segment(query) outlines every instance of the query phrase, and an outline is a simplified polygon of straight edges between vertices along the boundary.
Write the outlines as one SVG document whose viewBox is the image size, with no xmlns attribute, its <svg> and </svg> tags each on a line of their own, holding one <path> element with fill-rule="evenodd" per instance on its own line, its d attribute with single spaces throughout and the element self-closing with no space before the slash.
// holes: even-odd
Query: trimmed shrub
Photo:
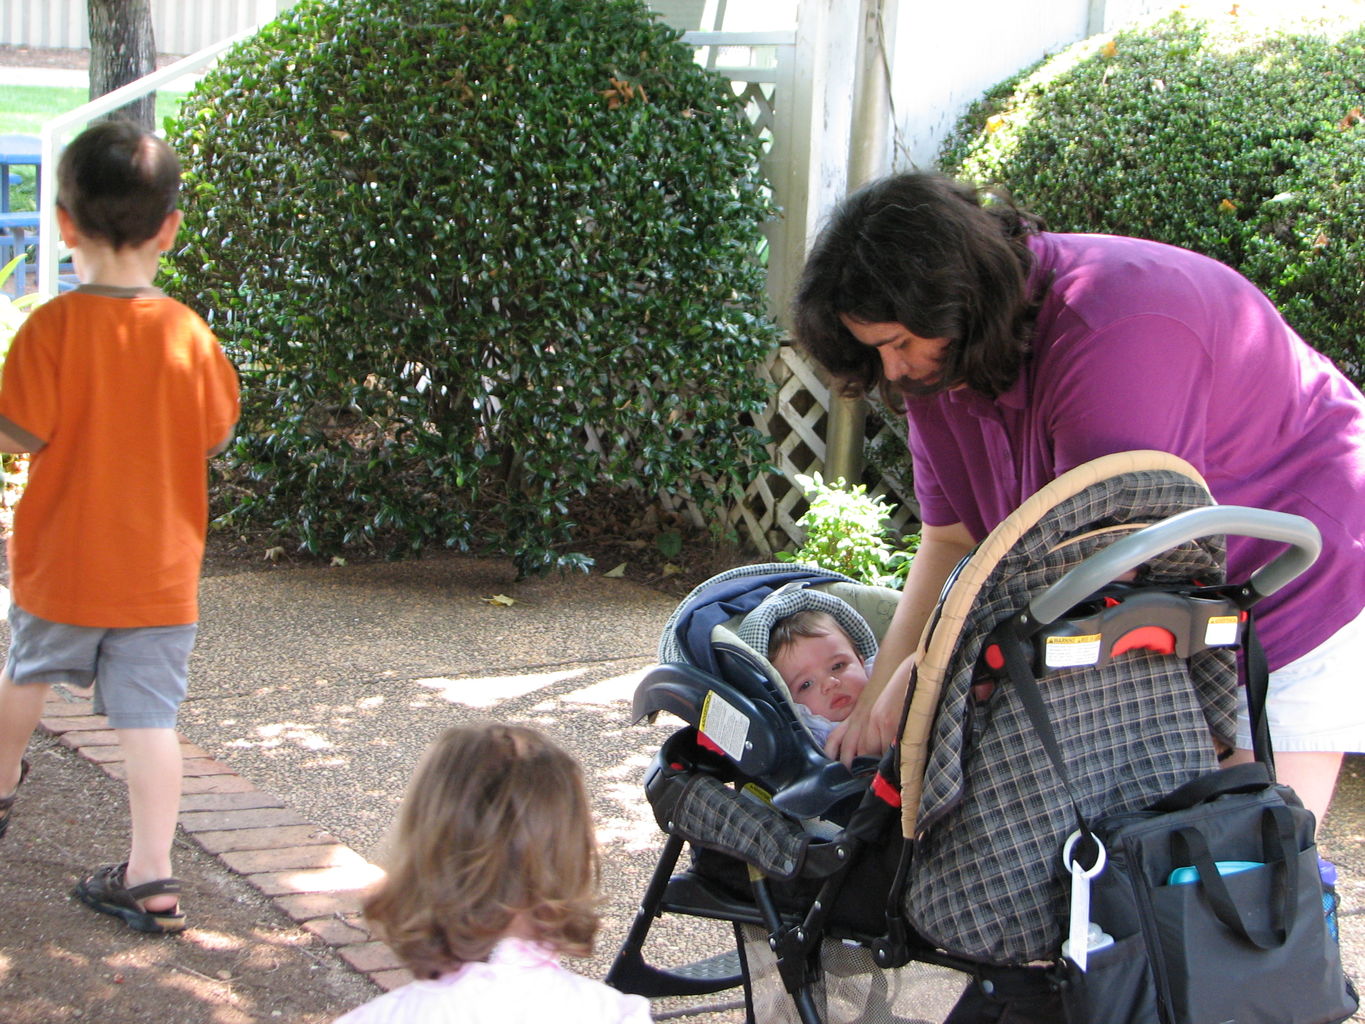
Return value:
<svg viewBox="0 0 1365 1024">
<path fill-rule="evenodd" d="M 568 503 L 601 489 L 688 498 L 712 513 L 734 497 L 764 464 L 763 439 L 751 424 L 769 395 L 760 367 L 777 334 L 767 315 L 760 227 L 771 211 L 757 168 L 758 145 L 727 81 L 697 66 L 690 51 L 637 0 L 305 0 L 235 50 L 193 90 L 168 134 L 186 163 L 186 220 L 169 288 L 205 315 L 243 371 L 245 414 L 224 485 L 230 523 L 269 529 L 317 555 L 373 546 L 397 555 L 435 543 L 512 553 L 523 573 L 576 562 Z"/>
<path fill-rule="evenodd" d="M 1308 342 L 1335 360 L 1358 384 L 1365 380 L 1365 223 L 1358 214 L 1365 177 L 1365 125 L 1360 121 L 1365 92 L 1365 29 L 1342 31 L 1324 23 L 1251 23 L 1233 14 L 1198 19 L 1178 12 L 1146 27 L 1084 41 L 993 88 L 962 120 L 941 154 L 945 173 L 1009 189 L 1024 206 L 1042 215 L 1053 230 L 1105 232 L 1151 238 L 1203 252 L 1240 270 L 1266 292 Z"/>
</svg>

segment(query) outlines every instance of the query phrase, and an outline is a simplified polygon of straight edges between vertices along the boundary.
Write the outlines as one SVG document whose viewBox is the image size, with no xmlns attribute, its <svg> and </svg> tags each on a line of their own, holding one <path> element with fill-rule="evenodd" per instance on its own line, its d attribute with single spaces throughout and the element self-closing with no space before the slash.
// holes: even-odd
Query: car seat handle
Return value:
<svg viewBox="0 0 1365 1024">
<path fill-rule="evenodd" d="M 1301 516 L 1264 509 L 1227 505 L 1202 507 L 1181 512 L 1120 539 L 1073 568 L 1029 603 L 1029 613 L 1037 625 L 1047 625 L 1128 571 L 1180 544 L 1207 536 L 1227 534 L 1286 543 L 1291 547 L 1252 573 L 1241 606 L 1246 607 L 1282 588 L 1314 563 L 1321 549 L 1321 536 L 1315 524 Z"/>
</svg>

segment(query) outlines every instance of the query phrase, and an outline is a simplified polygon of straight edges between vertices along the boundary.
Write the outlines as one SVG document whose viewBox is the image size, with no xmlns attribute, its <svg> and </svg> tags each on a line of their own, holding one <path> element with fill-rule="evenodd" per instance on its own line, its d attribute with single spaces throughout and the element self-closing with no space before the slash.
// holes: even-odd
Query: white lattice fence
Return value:
<svg viewBox="0 0 1365 1024">
<path fill-rule="evenodd" d="M 864 470 L 863 479 L 872 495 L 882 497 L 895 508 L 890 525 L 898 534 L 905 535 L 919 530 L 918 506 L 914 499 L 910 471 L 910 458 L 907 448 L 904 420 L 877 403 L 869 409 L 865 433 L 865 449 L 868 463 Z"/>
<path fill-rule="evenodd" d="M 804 207 L 804 196 L 789 195 L 786 190 L 798 188 L 803 175 L 792 163 L 810 158 L 792 143 L 802 112 L 792 109 L 796 101 L 793 75 L 797 42 L 794 32 L 769 33 L 689 33 L 683 38 L 697 46 L 698 61 L 729 78 L 763 147 L 763 168 L 780 214 L 766 230 L 770 291 L 775 309 L 781 307 L 798 272 L 807 225 L 798 212 Z M 772 438 L 770 460 L 777 469 L 751 482 L 740 505 L 730 510 L 726 525 L 762 554 L 799 546 L 803 532 L 797 524 L 808 503 L 794 478 L 823 470 L 829 389 L 816 370 L 792 345 L 784 343 L 773 353 L 763 369 L 775 384 L 774 398 L 756 426 Z M 896 470 L 909 464 L 902 439 L 874 408 L 868 416 L 868 450 L 880 456 L 863 477 L 873 495 L 882 496 L 897 509 L 891 525 L 898 532 L 914 531 L 917 517 L 907 480 Z M 695 508 L 691 518 L 700 521 Z"/>
<path fill-rule="evenodd" d="M 796 474 L 815 472 L 823 465 L 825 449 L 824 440 L 828 390 L 805 359 L 789 345 L 783 343 L 774 353 L 765 369 L 777 388 L 768 410 L 756 425 L 773 438 L 770 458 L 777 471 L 758 478 L 746 489 L 743 502 L 730 512 L 728 525 L 762 552 L 781 550 L 800 538 L 801 531 L 795 523 L 805 508 L 805 499 L 795 481 Z"/>
<path fill-rule="evenodd" d="M 729 512 L 726 524 L 760 552 L 766 553 L 796 547 L 803 538 L 798 521 L 808 505 L 795 477 L 812 474 L 823 470 L 830 390 L 816 369 L 796 348 L 784 343 L 775 351 L 764 369 L 775 385 L 773 400 L 756 425 L 771 438 L 770 457 L 775 470 L 754 480 L 745 491 L 743 501 Z M 872 495 L 882 497 L 896 508 L 889 525 L 901 535 L 918 529 L 917 512 L 905 468 L 910 464 L 902 429 L 882 417 L 879 405 L 869 410 L 866 434 L 868 452 L 873 456 L 863 477 Z"/>
</svg>

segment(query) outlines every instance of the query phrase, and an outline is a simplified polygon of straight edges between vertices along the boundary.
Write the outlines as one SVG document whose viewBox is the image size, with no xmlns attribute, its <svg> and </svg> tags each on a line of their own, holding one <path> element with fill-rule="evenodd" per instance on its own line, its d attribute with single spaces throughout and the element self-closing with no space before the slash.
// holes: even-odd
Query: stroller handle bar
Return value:
<svg viewBox="0 0 1365 1024">
<path fill-rule="evenodd" d="M 1030 602 L 1028 611 L 1038 625 L 1047 625 L 1109 583 L 1153 557 L 1182 543 L 1211 535 L 1226 534 L 1287 543 L 1291 547 L 1253 573 L 1249 581 L 1246 606 L 1277 591 L 1313 564 L 1321 549 L 1321 536 L 1316 526 L 1305 517 L 1263 509 L 1228 505 L 1191 509 L 1144 528 L 1091 555 Z"/>
</svg>

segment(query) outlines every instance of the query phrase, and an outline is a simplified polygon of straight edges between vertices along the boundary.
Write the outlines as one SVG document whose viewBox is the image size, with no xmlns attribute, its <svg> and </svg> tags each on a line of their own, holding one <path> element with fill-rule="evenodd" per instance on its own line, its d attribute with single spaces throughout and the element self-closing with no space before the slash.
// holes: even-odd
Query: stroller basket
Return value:
<svg viewBox="0 0 1365 1024">
<path fill-rule="evenodd" d="M 1318 554 L 1317 530 L 1297 516 L 1215 506 L 1197 472 L 1165 452 L 1135 452 L 1106 457 L 1059 477 L 992 532 L 951 576 L 919 644 L 900 741 L 882 759 L 845 767 L 829 760 L 805 729 L 765 653 L 773 615 L 820 592 L 854 604 L 880 637 L 900 595 L 809 568 L 777 565 L 743 567 L 704 583 L 678 607 L 660 642 L 660 664 L 638 684 L 633 710 L 637 720 L 667 710 L 685 723 L 660 749 L 646 776 L 646 793 L 667 840 L 639 911 L 607 980 L 620 989 L 650 995 L 700 995 L 743 985 L 748 1019 L 820 1021 L 837 1012 L 854 1021 L 922 1020 L 926 1004 L 898 1005 L 899 974 L 933 967 L 950 1006 L 964 990 L 1018 991 L 1027 1002 L 1066 983 L 1061 944 L 1067 925 L 1067 878 L 1059 857 L 1075 816 L 1004 668 L 1003 645 L 1025 644 L 1083 814 L 1096 817 L 1148 807 L 1168 791 L 1217 768 L 1217 744 L 1231 744 L 1239 696 L 1236 660 L 1252 605 L 1302 572 Z M 653 921 L 668 913 L 732 922 L 737 949 L 713 959 L 711 976 L 648 965 L 643 951 Z M 1284 542 L 1290 547 L 1244 581 L 1224 581 L 1224 533 Z M 780 1011 L 755 992 L 756 955 L 772 958 L 786 1003 Z M 863 951 L 863 983 L 852 1003 L 836 990 L 850 949 Z"/>
</svg>

